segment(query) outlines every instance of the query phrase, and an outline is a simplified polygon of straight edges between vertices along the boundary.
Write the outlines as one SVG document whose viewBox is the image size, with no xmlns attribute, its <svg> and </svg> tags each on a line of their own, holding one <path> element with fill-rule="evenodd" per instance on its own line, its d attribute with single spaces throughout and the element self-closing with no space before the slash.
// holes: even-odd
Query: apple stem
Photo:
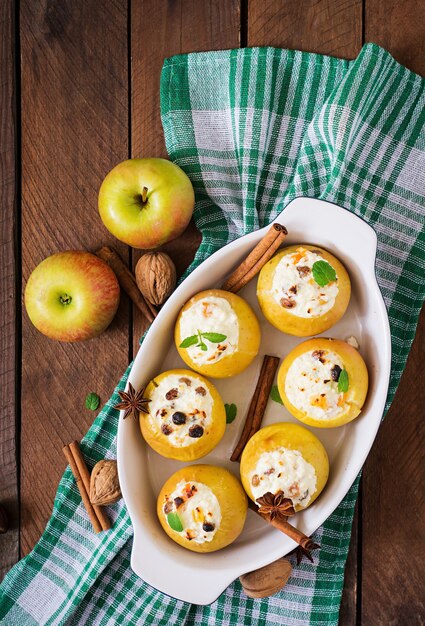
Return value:
<svg viewBox="0 0 425 626">
<path fill-rule="evenodd" d="M 142 203 L 145 204 L 147 200 L 147 198 L 148 188 L 145 186 L 142 191 Z"/>
<path fill-rule="evenodd" d="M 72 297 L 69 295 L 65 293 L 66 294 L 61 295 L 59 299 L 62 305 L 69 305 L 72 301 Z"/>
</svg>

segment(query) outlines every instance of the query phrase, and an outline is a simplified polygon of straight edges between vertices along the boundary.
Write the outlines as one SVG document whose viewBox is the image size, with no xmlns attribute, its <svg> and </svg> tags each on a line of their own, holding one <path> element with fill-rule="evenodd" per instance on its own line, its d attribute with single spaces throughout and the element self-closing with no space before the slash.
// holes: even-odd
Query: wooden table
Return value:
<svg viewBox="0 0 425 626">
<path fill-rule="evenodd" d="M 118 161 L 137 156 L 165 156 L 159 109 L 159 77 L 163 58 L 181 52 L 259 45 L 287 47 L 354 58 L 365 41 L 380 43 L 411 69 L 425 75 L 425 3 L 421 0 L 218 0 L 21 0 L 0 2 L 1 123 L 0 128 L 1 161 L 2 263 L 1 392 L 3 411 L 0 427 L 0 498 L 11 518 L 12 528 L 0 538 L 0 569 L 3 574 L 22 556 L 28 553 L 40 536 L 51 513 L 54 495 L 65 464 L 61 449 L 64 442 L 82 438 L 94 415 L 83 407 L 86 394 L 95 390 L 105 402 L 136 349 L 145 324 L 124 296 L 112 327 L 99 338 L 86 343 L 65 345 L 48 340 L 31 326 L 21 304 L 21 290 L 34 266 L 52 252 L 72 248 L 94 250 L 102 243 L 116 243 L 102 225 L 97 212 L 97 193 L 103 177 Z M 425 319 L 424 315 L 396 398 L 365 467 L 347 570 L 341 617 L 341 625 L 412 625 L 423 623 L 424 575 L 424 424 L 425 386 L 420 383 L 424 360 Z M 193 226 L 182 238 L 166 247 L 181 272 L 188 265 L 200 240 Z M 140 253 L 119 244 L 119 252 L 133 266 Z"/>
</svg>

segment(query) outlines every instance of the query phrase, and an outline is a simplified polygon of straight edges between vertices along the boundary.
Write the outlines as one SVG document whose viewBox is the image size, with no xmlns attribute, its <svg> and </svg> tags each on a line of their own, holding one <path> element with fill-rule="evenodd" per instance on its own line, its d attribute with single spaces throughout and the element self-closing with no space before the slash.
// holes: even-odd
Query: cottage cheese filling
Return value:
<svg viewBox="0 0 425 626">
<path fill-rule="evenodd" d="M 276 302 L 291 314 L 305 318 L 320 316 L 329 311 L 334 305 L 339 290 L 338 285 L 338 279 L 322 287 L 317 284 L 313 278 L 312 271 L 313 264 L 317 261 L 323 260 L 321 254 L 299 247 L 297 251 L 282 257 L 275 270 L 271 292 Z"/>
<path fill-rule="evenodd" d="M 272 451 L 261 454 L 254 470 L 249 476 L 252 492 L 256 500 L 268 492 L 275 494 L 282 491 L 286 497 L 291 498 L 294 506 L 306 507 L 316 490 L 317 477 L 314 467 L 304 459 L 299 451 L 281 447 Z"/>
<path fill-rule="evenodd" d="M 239 325 L 237 315 L 227 300 L 219 297 L 208 296 L 198 301 L 182 313 L 180 321 L 180 333 L 183 340 L 189 337 L 198 337 L 197 342 L 186 349 L 191 360 L 199 365 L 203 365 L 215 363 L 221 359 L 237 350 L 239 338 Z M 221 335 L 226 337 L 219 341 L 211 341 L 212 335 L 204 336 L 205 332 Z"/>
<path fill-rule="evenodd" d="M 213 399 L 204 382 L 195 376 L 170 374 L 161 380 L 157 387 L 153 391 L 149 405 L 149 412 L 157 427 L 168 439 L 169 443 L 177 448 L 189 446 L 208 433 L 212 422 Z"/>
<path fill-rule="evenodd" d="M 197 482 L 189 482 L 181 481 L 170 495 L 166 497 L 163 508 L 165 515 L 172 513 L 177 513 L 184 529 L 178 533 L 183 537 L 198 544 L 212 541 L 221 524 L 221 509 L 217 498 L 211 489 L 203 483 Z"/>
<path fill-rule="evenodd" d="M 327 350 L 317 350 L 307 352 L 296 358 L 288 370 L 285 382 L 285 392 L 289 400 L 295 407 L 311 417 L 324 420 L 336 417 L 347 410 L 346 395 L 338 391 L 338 381 L 340 373 L 344 367 L 342 361 L 334 352 Z"/>
</svg>

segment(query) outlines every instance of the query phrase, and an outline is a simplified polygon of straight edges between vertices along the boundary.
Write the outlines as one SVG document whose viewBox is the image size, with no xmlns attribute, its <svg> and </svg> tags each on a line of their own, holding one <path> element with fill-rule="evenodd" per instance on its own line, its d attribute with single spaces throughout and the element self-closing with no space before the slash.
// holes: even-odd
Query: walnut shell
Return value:
<svg viewBox="0 0 425 626">
<path fill-rule="evenodd" d="M 143 296 L 152 304 L 157 306 L 163 304 L 174 289 L 176 284 L 176 271 L 174 263 L 168 255 L 162 252 L 151 252 L 143 255 L 136 264 L 135 271 L 136 282 Z"/>
<path fill-rule="evenodd" d="M 101 506 L 116 502 L 122 497 L 118 477 L 117 462 L 113 460 L 102 460 L 97 463 L 92 470 L 90 482 L 90 500 L 92 504 Z"/>
</svg>

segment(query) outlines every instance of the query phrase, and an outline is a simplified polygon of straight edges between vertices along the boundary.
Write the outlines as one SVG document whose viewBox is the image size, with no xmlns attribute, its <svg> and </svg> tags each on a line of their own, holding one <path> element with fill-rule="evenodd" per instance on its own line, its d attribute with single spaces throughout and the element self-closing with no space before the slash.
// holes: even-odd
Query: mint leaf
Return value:
<svg viewBox="0 0 425 626">
<path fill-rule="evenodd" d="M 202 344 L 199 344 L 202 351 L 207 351 L 208 349 L 206 344 L 204 343 L 200 343 Z"/>
<path fill-rule="evenodd" d="M 272 400 L 282 405 L 283 405 L 283 402 L 280 395 L 277 385 L 273 385 L 271 390 L 270 397 Z"/>
<path fill-rule="evenodd" d="M 167 521 L 172 530 L 179 532 L 183 531 L 183 526 L 180 518 L 178 514 L 172 512 L 167 515 Z"/>
<path fill-rule="evenodd" d="M 322 287 L 326 285 L 330 282 L 335 281 L 337 277 L 335 269 L 326 261 L 320 260 L 314 263 L 312 267 L 312 271 L 313 277 L 315 281 L 318 285 Z"/>
<path fill-rule="evenodd" d="M 179 347 L 182 348 L 187 348 L 197 343 L 198 339 L 197 335 L 193 335 L 193 336 L 186 337 L 181 343 Z"/>
<path fill-rule="evenodd" d="M 92 392 L 87 395 L 87 396 L 85 400 L 85 407 L 90 410 L 95 411 L 99 406 L 100 402 L 100 398 L 96 393 Z"/>
<path fill-rule="evenodd" d="M 228 424 L 232 423 L 235 419 L 237 414 L 237 407 L 234 403 L 230 404 L 225 403 L 227 404 L 223 405 L 225 406 L 226 416 L 226 423 Z"/>
<path fill-rule="evenodd" d="M 338 392 L 340 393 L 344 393 L 348 391 L 349 387 L 349 378 L 348 373 L 344 368 L 340 373 L 338 381 Z"/>
<path fill-rule="evenodd" d="M 202 335 L 204 338 L 213 343 L 218 343 L 225 340 L 227 336 L 223 334 L 211 332 L 203 332 Z"/>
</svg>

